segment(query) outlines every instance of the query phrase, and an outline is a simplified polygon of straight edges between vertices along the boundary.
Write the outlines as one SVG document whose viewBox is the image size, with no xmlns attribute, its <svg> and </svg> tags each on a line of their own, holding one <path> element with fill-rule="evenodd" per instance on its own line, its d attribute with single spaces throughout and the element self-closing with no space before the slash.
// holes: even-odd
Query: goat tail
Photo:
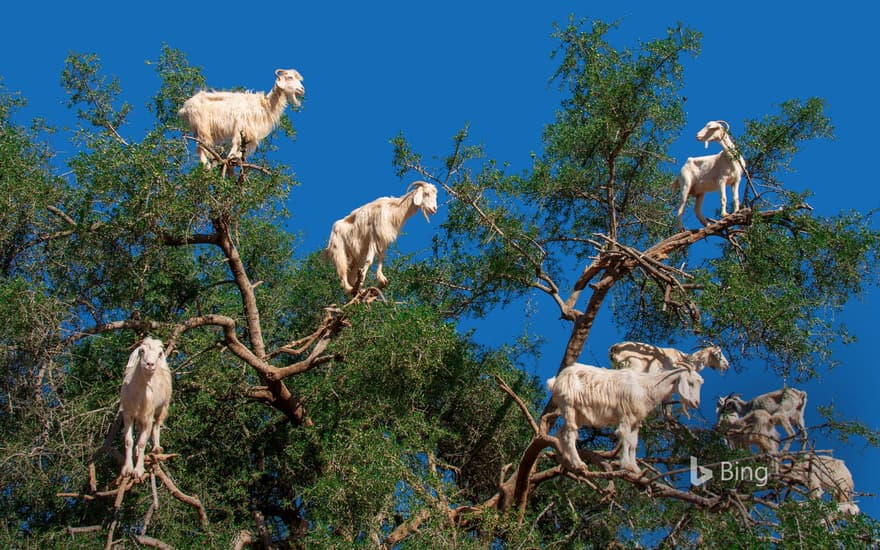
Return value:
<svg viewBox="0 0 880 550">
<path fill-rule="evenodd" d="M 337 266 L 347 266 L 348 262 L 345 252 L 345 245 L 342 238 L 337 231 L 333 231 L 330 236 L 327 247 L 323 252 L 322 256 Z"/>
<path fill-rule="evenodd" d="M 565 367 L 557 376 L 547 380 L 547 386 L 553 396 L 560 396 L 563 400 L 568 396 L 574 396 L 582 394 L 584 390 L 582 382 L 579 376 L 574 371 L 566 371 L 570 367 Z"/>
</svg>

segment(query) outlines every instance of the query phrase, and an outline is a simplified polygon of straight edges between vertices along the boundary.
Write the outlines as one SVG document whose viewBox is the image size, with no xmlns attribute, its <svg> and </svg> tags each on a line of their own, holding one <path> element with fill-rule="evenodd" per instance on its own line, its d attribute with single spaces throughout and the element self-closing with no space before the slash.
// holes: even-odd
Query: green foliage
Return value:
<svg viewBox="0 0 880 550">
<path fill-rule="evenodd" d="M 833 139 L 833 129 L 831 122 L 825 113 L 826 102 L 816 97 L 803 100 L 794 99 L 783 102 L 780 106 L 780 113 L 766 116 L 761 120 L 746 120 L 746 135 L 738 142 L 744 158 L 748 159 L 748 169 L 756 181 L 763 184 L 762 188 L 754 190 L 763 195 L 769 190 L 777 193 L 784 192 L 780 175 L 792 171 L 791 162 L 804 141 L 815 139 Z"/>
<path fill-rule="evenodd" d="M 565 296 L 584 263 L 651 246 L 668 236 L 674 223 L 669 199 L 668 149 L 684 121 L 682 57 L 698 54 L 700 34 L 679 26 L 633 50 L 615 48 L 608 39 L 615 25 L 570 23 L 557 29 L 559 69 L 553 77 L 566 96 L 530 169 L 515 175 L 470 142 L 467 126 L 455 135 L 436 173 L 400 134 L 392 139 L 395 171 L 435 181 L 453 198 L 428 258 L 404 258 L 389 267 L 396 275 L 384 301 L 346 303 L 332 269 L 318 251 L 300 251 L 296 237 L 284 229 L 285 201 L 295 180 L 289 168 L 271 161 L 271 139 L 254 160 L 261 167 L 223 176 L 198 164 L 188 150 L 176 109 L 206 81 L 182 53 L 164 44 L 153 66 L 161 83 L 147 108 L 155 123 L 139 137 L 125 123 L 131 112 L 116 78 L 103 76 L 97 55 L 70 53 L 61 79 L 82 124 L 71 137 L 77 148 L 62 172 L 44 138 L 52 130 L 39 120 L 24 128 L 14 120 L 24 100 L 0 87 L 0 318 L 7 320 L 0 338 L 0 546 L 100 545 L 107 532 L 68 536 L 64 527 L 107 524 L 109 501 L 57 496 L 87 492 L 88 466 L 116 418 L 122 369 L 132 345 L 147 333 L 173 342 L 174 396 L 162 446 L 175 454 L 162 465 L 180 489 L 204 502 L 209 523 L 201 526 L 192 508 L 163 491 L 148 533 L 175 547 L 223 547 L 242 532 L 264 529 L 273 544 L 312 547 L 375 546 L 411 521 L 404 547 L 595 547 L 666 543 L 681 547 L 833 546 L 877 542 L 878 525 L 864 516 L 838 520 L 833 531 L 816 526 L 830 505 L 792 497 L 751 525 L 734 505 L 707 510 L 673 498 L 663 499 L 627 481 L 583 483 L 561 474 L 536 485 L 520 518 L 495 502 L 534 432 L 525 415 L 538 417 L 547 395 L 521 363 L 536 357 L 536 337 L 527 331 L 519 341 L 494 349 L 481 348 L 456 324 L 463 315 L 481 316 L 523 297 L 546 293 L 568 321 L 597 312 L 605 296 L 596 290 L 581 313 L 577 292 Z M 831 136 L 821 100 L 783 102 L 779 114 L 746 123 L 746 134 L 738 137 L 759 193 L 752 220 L 717 236 L 720 246 L 672 248 L 662 262 L 690 265 L 679 286 L 667 292 L 647 266 L 611 273 L 615 320 L 628 335 L 647 339 L 697 336 L 726 342 L 744 355 L 763 359 L 782 376 L 812 376 L 829 360 L 829 345 L 849 335 L 828 316 L 875 282 L 878 236 L 861 212 L 819 218 L 804 206 L 806 197 L 783 190 L 781 178 L 804 140 Z M 671 468 L 684 456 L 698 454 L 708 462 L 748 457 L 728 450 L 717 432 L 699 424 L 683 426 L 657 417 L 641 428 L 644 452 Z M 146 483 L 131 489 L 118 513 L 118 538 L 135 537 L 153 497 Z M 876 443 L 876 433 L 827 409 L 828 429 Z M 111 489 L 120 464 L 100 454 L 95 465 L 99 489 Z M 584 446 L 610 448 L 613 438 L 609 430 L 586 434 Z M 320 338 L 328 318 L 340 322 L 325 349 Z M 274 369 L 299 365 L 303 369 L 280 381 Z M 682 474 L 669 475 L 670 486 L 686 492 Z M 538 458 L 539 471 L 557 465 L 546 453 Z M 454 509 L 477 509 L 450 521 Z M 291 121 L 285 117 L 282 130 L 293 137 Z M 504 382 L 522 401 L 501 390 Z"/>
<path fill-rule="evenodd" d="M 857 437 L 865 441 L 866 444 L 873 446 L 880 446 L 880 432 L 867 426 L 863 423 L 858 421 L 845 419 L 836 410 L 833 402 L 829 405 L 817 407 L 818 412 L 825 422 L 820 428 L 829 433 L 834 435 L 843 443 L 847 443 L 853 437 Z"/>
<path fill-rule="evenodd" d="M 566 244 L 581 260 L 587 255 L 584 247 L 576 241 L 567 241 L 566 237 L 612 231 L 613 218 L 619 218 L 620 230 L 637 243 L 654 238 L 667 227 L 666 212 L 656 206 L 670 201 L 664 201 L 671 178 L 661 167 L 668 159 L 667 150 L 684 121 L 683 99 L 679 96 L 683 73 L 680 58 L 699 54 L 700 34 L 681 26 L 669 29 L 665 37 L 641 44 L 640 50 L 616 49 L 605 38 L 617 26 L 595 21 L 589 30 L 571 20 L 567 26 L 556 30 L 560 45 L 555 54 L 561 61 L 554 78 L 567 93 L 556 121 L 545 128 L 545 156 L 536 163 L 526 187 L 526 196 L 541 203 L 545 234 Z"/>
<path fill-rule="evenodd" d="M 157 123 L 167 127 L 185 129 L 177 115 L 178 111 L 185 100 L 207 86 L 200 67 L 191 67 L 182 51 L 174 49 L 164 43 L 158 61 L 148 61 L 147 63 L 155 66 L 155 70 L 161 81 L 161 87 L 153 99 L 153 103 L 147 106 L 150 111 L 154 113 Z"/>
<path fill-rule="evenodd" d="M 737 238 L 733 246 L 726 247 L 724 255 L 708 263 L 704 288 L 698 300 L 706 317 L 706 335 L 760 358 L 784 377 L 807 378 L 815 376 L 817 366 L 828 367 L 830 347 L 834 341 L 847 341 L 847 328 L 833 323 L 834 315 L 852 295 L 860 295 L 876 276 L 872 267 L 876 262 L 880 234 L 870 229 L 864 216 L 855 212 L 831 218 L 818 218 L 802 210 L 790 210 L 763 221 L 757 221 Z"/>
<path fill-rule="evenodd" d="M 122 103 L 117 109 L 114 105 L 121 90 L 118 79 L 114 77 L 109 79 L 100 75 L 101 65 L 97 54 L 82 54 L 70 53 L 65 61 L 65 67 L 61 76 L 62 84 L 70 96 L 68 107 L 77 106 L 77 117 L 97 127 L 102 127 L 115 134 L 117 138 L 121 139 L 116 132 L 124 123 L 132 108 L 128 103 Z"/>
<path fill-rule="evenodd" d="M 61 195 L 59 188 L 63 182 L 52 174 L 50 164 L 53 154 L 47 143 L 42 140 L 41 134 L 52 131 L 40 121 L 34 121 L 29 128 L 15 124 L 14 115 L 26 102 L 17 94 L 10 93 L 0 82 L 0 162 L 4 168 L 0 172 L 0 233 L 0 274 L 7 276 L 19 271 L 17 265 L 34 260 L 34 253 L 46 238 L 52 217 L 46 207 L 56 204 Z"/>
</svg>

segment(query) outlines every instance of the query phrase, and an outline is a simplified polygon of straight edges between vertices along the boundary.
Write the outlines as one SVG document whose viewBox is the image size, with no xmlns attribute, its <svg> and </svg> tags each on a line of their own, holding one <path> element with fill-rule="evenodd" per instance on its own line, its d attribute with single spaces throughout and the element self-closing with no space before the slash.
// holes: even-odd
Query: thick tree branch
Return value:
<svg viewBox="0 0 880 550">
<path fill-rule="evenodd" d="M 254 355 L 261 358 L 266 356 L 259 312 L 253 287 L 248 277 L 242 260 L 232 238 L 229 221 L 220 217 L 212 220 L 216 231 L 217 243 L 227 258 L 228 264 L 240 293 L 250 342 Z"/>
</svg>

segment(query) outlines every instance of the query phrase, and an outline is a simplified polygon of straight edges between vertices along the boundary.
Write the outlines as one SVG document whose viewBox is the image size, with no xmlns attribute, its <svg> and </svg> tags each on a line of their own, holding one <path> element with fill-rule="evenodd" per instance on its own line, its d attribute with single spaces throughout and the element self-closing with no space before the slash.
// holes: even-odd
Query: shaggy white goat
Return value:
<svg viewBox="0 0 880 550">
<path fill-rule="evenodd" d="M 612 366 L 619 368 L 623 367 L 634 369 L 640 372 L 652 373 L 664 370 L 671 370 L 677 367 L 686 366 L 699 371 L 708 366 L 721 372 L 726 371 L 729 367 L 729 363 L 718 346 L 710 346 L 688 354 L 673 348 L 664 348 L 644 343 L 627 341 L 615 344 L 609 348 L 609 356 Z"/>
<path fill-rule="evenodd" d="M 776 429 L 777 420 L 772 415 L 763 409 L 756 409 L 741 417 L 736 412 L 722 413 L 718 419 L 718 425 L 723 431 L 730 448 L 748 450 L 753 444 L 763 453 L 778 454 L 779 442 L 778 433 Z"/>
<path fill-rule="evenodd" d="M 689 196 L 695 196 L 694 210 L 699 220 L 705 227 L 708 223 L 701 210 L 705 193 L 718 190 L 720 195 L 722 217 L 727 215 L 727 204 L 726 185 L 732 186 L 734 212 L 740 209 L 739 196 L 739 184 L 745 168 L 745 161 L 740 155 L 729 133 L 729 125 L 724 121 L 709 121 L 696 135 L 696 139 L 705 143 L 706 148 L 712 140 L 720 143 L 722 151 L 714 155 L 687 158 L 672 186 L 680 190 L 681 202 L 677 212 L 680 228 L 684 230 L 682 218 Z"/>
<path fill-rule="evenodd" d="M 160 430 L 167 416 L 172 390 L 172 377 L 168 367 L 161 340 L 149 338 L 144 339 L 131 354 L 126 366 L 120 394 L 121 399 L 120 408 L 124 424 L 125 462 L 121 472 L 122 477 L 132 474 L 139 480 L 144 474 L 144 455 L 147 438 L 152 434 L 153 452 L 161 452 L 160 437 Z M 132 451 L 133 441 L 132 424 L 136 424 L 138 432 L 136 465 L 133 466 Z"/>
<path fill-rule="evenodd" d="M 810 453 L 807 459 L 796 462 L 787 473 L 792 478 L 808 488 L 810 498 L 819 499 L 827 490 L 838 504 L 837 508 L 841 512 L 855 515 L 861 511 L 853 501 L 854 483 L 851 472 L 843 461 L 829 456 Z"/>
<path fill-rule="evenodd" d="M 410 185 L 408 193 L 400 197 L 387 197 L 379 198 L 354 210 L 350 214 L 334 223 L 324 255 L 333 262 L 345 292 L 354 295 L 365 280 L 368 269 L 376 258 L 377 264 L 376 277 L 380 286 L 384 287 L 388 282 L 382 271 L 383 262 L 387 248 L 397 237 L 405 221 L 415 214 L 420 208 L 427 221 L 429 215 L 437 212 L 437 190 L 435 186 L 423 181 L 416 181 Z"/>
<path fill-rule="evenodd" d="M 584 425 L 597 428 L 617 426 L 616 433 L 621 444 L 620 467 L 638 473 L 636 454 L 640 424 L 656 406 L 677 392 L 686 413 L 688 407 L 697 408 L 700 402 L 700 389 L 704 379 L 697 372 L 687 368 L 683 368 L 651 374 L 641 373 L 631 369 L 615 370 L 574 363 L 561 371 L 559 375 L 547 381 L 547 385 L 552 394 L 551 401 L 557 406 L 564 421 L 560 438 L 563 457 L 568 467 L 574 470 L 586 468 L 576 449 L 578 429 Z"/>
<path fill-rule="evenodd" d="M 254 152 L 258 143 L 270 133 L 277 124 L 288 102 L 296 106 L 301 104 L 300 98 L 305 92 L 300 73 L 292 69 L 277 69 L 275 85 L 268 94 L 247 92 L 200 91 L 184 102 L 179 114 L 188 124 L 200 143 L 198 149 L 200 161 L 207 166 L 213 166 L 211 153 L 206 148 L 222 143 L 232 143 L 227 158 L 245 158 Z M 242 139 L 247 143 L 242 151 Z"/>
<path fill-rule="evenodd" d="M 807 398 L 806 392 L 793 388 L 784 388 L 760 395 L 747 402 L 738 394 L 731 394 L 725 397 L 719 397 L 716 406 L 716 414 L 720 416 L 727 413 L 734 412 L 740 416 L 744 416 L 755 410 L 761 409 L 771 414 L 773 418 L 785 431 L 789 437 L 784 446 L 783 450 L 787 450 L 791 443 L 790 437 L 796 433 L 793 426 L 797 426 L 802 444 L 806 444 L 807 434 L 804 417 Z"/>
</svg>

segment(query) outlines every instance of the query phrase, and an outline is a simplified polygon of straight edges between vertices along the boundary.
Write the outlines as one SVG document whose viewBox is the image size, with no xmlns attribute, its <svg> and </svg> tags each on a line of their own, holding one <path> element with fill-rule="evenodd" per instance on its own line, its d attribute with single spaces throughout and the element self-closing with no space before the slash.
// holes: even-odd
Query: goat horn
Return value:
<svg viewBox="0 0 880 550">
<path fill-rule="evenodd" d="M 718 120 L 717 122 L 725 126 L 725 132 L 729 132 L 730 127 L 728 123 L 726 121 L 722 120 Z"/>
<path fill-rule="evenodd" d="M 407 187 L 407 192 L 415 187 L 422 187 L 428 185 L 427 182 L 421 181 L 422 180 L 418 180 L 413 182 Z"/>
</svg>

